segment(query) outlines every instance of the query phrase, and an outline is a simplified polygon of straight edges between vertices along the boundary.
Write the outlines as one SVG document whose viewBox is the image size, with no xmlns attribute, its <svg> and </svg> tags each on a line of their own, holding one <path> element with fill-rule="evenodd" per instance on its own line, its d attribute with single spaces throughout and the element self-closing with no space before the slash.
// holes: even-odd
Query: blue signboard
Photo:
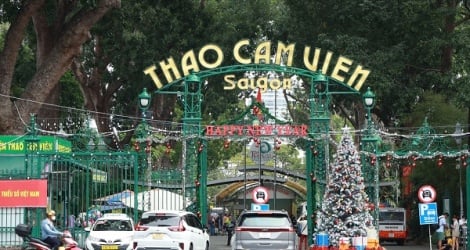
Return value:
<svg viewBox="0 0 470 250">
<path fill-rule="evenodd" d="M 437 203 L 419 203 L 419 215 L 420 225 L 422 225 L 437 224 L 438 222 Z"/>
<path fill-rule="evenodd" d="M 251 206 L 251 210 L 256 211 L 265 211 L 269 210 L 269 204 L 256 204 L 252 203 Z"/>
</svg>

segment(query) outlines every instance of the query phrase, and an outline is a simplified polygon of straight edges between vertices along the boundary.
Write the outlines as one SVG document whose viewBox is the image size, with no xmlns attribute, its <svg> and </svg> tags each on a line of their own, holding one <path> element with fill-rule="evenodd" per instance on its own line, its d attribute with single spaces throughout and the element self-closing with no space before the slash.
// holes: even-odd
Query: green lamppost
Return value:
<svg viewBox="0 0 470 250">
<path fill-rule="evenodd" d="M 372 132 L 372 127 L 371 110 L 375 105 L 376 99 L 375 95 L 370 89 L 370 87 L 368 87 L 367 91 L 364 93 L 363 98 L 364 104 L 367 110 L 367 118 L 368 122 L 367 126 L 368 132 Z"/>
<path fill-rule="evenodd" d="M 146 88 L 144 88 L 142 92 L 138 95 L 139 103 L 138 101 L 139 107 L 142 113 L 142 117 L 145 118 L 146 118 L 146 112 L 148 109 L 150 105 L 151 97 L 152 96 L 148 93 Z"/>
<path fill-rule="evenodd" d="M 148 138 L 149 133 L 147 119 L 147 110 L 149 109 L 151 100 L 151 96 L 145 87 L 138 97 L 138 104 L 141 114 L 142 119 L 136 129 L 136 140 L 135 149 L 139 152 L 141 148 L 143 153 L 138 155 L 142 155 L 139 161 L 139 164 L 136 164 L 134 170 L 135 194 L 138 194 L 138 179 L 139 175 L 138 166 L 139 165 L 148 172 L 151 168 L 151 157 L 150 150 L 151 142 Z M 139 206 L 138 199 L 138 195 L 134 195 L 134 214 L 138 214 L 137 211 Z M 151 190 L 151 173 L 146 173 L 147 179 L 148 177 L 147 183 L 149 184 L 148 189 Z M 144 194 L 142 194 L 142 209 L 144 209 Z"/>
<path fill-rule="evenodd" d="M 367 126 L 366 133 L 362 140 L 363 151 L 364 150 L 370 154 L 369 159 L 362 162 L 368 162 L 370 168 L 374 168 L 374 211 L 373 215 L 377 232 L 378 232 L 379 228 L 379 208 L 380 204 L 379 195 L 379 166 L 378 158 L 376 157 L 378 149 L 377 147 L 378 139 L 377 139 L 373 125 L 371 114 L 371 110 L 374 108 L 376 101 L 376 97 L 374 93 L 370 90 L 369 86 L 367 90 L 363 96 L 363 100 L 365 107 L 367 111 Z"/>
</svg>

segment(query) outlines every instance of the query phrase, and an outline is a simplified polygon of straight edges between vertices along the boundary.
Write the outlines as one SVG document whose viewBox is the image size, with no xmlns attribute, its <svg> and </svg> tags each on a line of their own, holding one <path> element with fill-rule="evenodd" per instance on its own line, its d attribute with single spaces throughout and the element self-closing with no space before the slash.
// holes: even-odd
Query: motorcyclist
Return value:
<svg viewBox="0 0 470 250">
<path fill-rule="evenodd" d="M 54 223 L 55 219 L 56 219 L 55 215 L 55 211 L 51 210 L 46 213 L 47 217 L 43 220 L 41 222 L 41 229 L 42 241 L 50 245 L 52 249 L 56 249 L 61 245 L 61 241 L 60 239 L 64 234 L 55 228 Z"/>
</svg>

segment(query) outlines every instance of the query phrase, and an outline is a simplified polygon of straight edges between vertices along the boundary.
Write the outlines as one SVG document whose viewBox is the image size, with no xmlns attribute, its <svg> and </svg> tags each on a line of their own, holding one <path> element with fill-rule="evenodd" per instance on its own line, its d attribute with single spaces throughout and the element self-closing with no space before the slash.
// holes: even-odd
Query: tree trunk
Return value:
<svg viewBox="0 0 470 250">
<path fill-rule="evenodd" d="M 2 95 L 9 96 L 14 67 L 24 34 L 31 17 L 33 17 L 33 23 L 38 40 L 37 49 L 37 70 L 34 76 L 28 83 L 19 101 L 17 101 L 18 107 L 18 113 L 8 98 L 0 98 L 0 105 L 5 108 L 0 109 L 0 133 L 20 133 L 24 130 L 18 126 L 17 119 L 28 120 L 30 113 L 38 113 L 44 104 L 57 104 L 48 98 L 56 88 L 61 77 L 69 68 L 74 57 L 80 54 L 81 47 L 89 38 L 89 31 L 111 8 L 120 8 L 120 0 L 100 0 L 95 8 L 89 9 L 81 9 L 66 22 L 63 13 L 56 17 L 59 22 L 49 26 L 45 25 L 45 20 L 41 13 L 44 1 L 28 1 L 21 10 L 17 18 L 8 31 L 4 49 L 0 55 L 0 79 L 0 90 Z M 77 10 L 68 9 L 69 14 Z M 51 33 L 51 28 L 59 29 Z"/>
<path fill-rule="evenodd" d="M 0 106 L 2 107 L 0 110 L 0 134 L 4 134 L 16 132 L 20 132 L 18 128 L 20 121 L 11 98 L 11 87 L 15 66 L 20 48 L 25 35 L 26 29 L 33 14 L 43 7 L 45 0 L 33 0 L 31 1 L 25 1 L 16 18 L 11 24 L 6 34 L 5 41 L 3 49 L 0 53 Z"/>
</svg>

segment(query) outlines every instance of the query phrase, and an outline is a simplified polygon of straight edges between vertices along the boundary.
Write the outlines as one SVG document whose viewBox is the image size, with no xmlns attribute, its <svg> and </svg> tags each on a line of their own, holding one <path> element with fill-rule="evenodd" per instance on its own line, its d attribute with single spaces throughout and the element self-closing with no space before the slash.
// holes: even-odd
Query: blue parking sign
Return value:
<svg viewBox="0 0 470 250">
<path fill-rule="evenodd" d="M 252 202 L 251 206 L 251 210 L 256 211 L 265 211 L 269 210 L 269 204 L 253 204 Z"/>
<path fill-rule="evenodd" d="M 420 225 L 422 225 L 437 224 L 438 222 L 437 203 L 419 203 L 419 215 Z"/>
</svg>

